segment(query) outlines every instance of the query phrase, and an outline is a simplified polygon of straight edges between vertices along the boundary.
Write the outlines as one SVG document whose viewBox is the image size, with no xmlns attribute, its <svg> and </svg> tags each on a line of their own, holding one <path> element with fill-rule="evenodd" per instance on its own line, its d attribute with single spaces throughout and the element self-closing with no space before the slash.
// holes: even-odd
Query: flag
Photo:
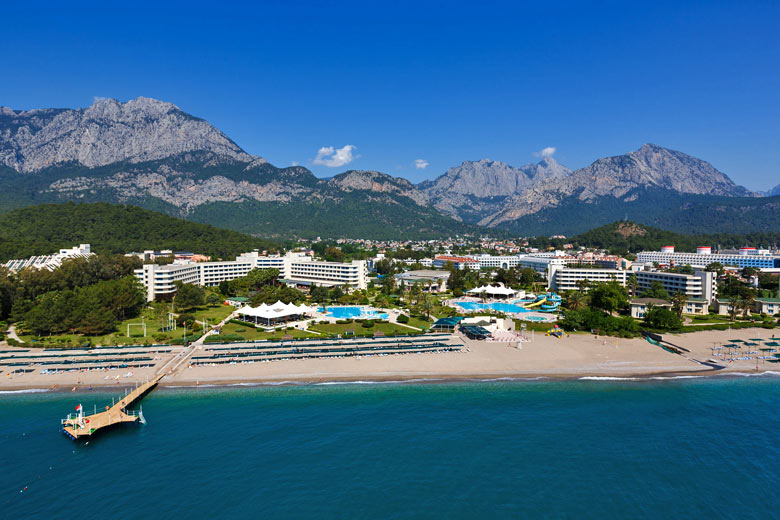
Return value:
<svg viewBox="0 0 780 520">
<path fill-rule="evenodd" d="M 82 409 L 82 405 L 80 404 L 74 409 L 77 411 L 81 411 Z"/>
</svg>

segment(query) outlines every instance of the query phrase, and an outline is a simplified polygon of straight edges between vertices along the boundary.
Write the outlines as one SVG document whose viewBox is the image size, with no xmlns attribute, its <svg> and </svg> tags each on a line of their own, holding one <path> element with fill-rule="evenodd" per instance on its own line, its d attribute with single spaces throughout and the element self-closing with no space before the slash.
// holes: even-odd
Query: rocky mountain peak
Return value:
<svg viewBox="0 0 780 520">
<path fill-rule="evenodd" d="M 380 193 L 391 193 L 401 195 L 410 198 L 420 205 L 427 204 L 427 197 L 414 186 L 411 182 L 404 178 L 394 177 L 384 173 L 376 171 L 356 170 L 351 170 L 335 176 L 327 181 L 329 185 L 343 191 L 347 192 L 359 190 Z"/>
<path fill-rule="evenodd" d="M 64 163 L 76 163 L 90 168 L 125 161 L 132 163 L 157 160 L 192 152 L 207 152 L 221 160 L 249 162 L 257 159 L 245 152 L 224 134 L 205 121 L 186 114 L 173 104 L 149 98 L 140 97 L 124 103 L 111 99 L 99 99 L 86 109 L 49 109 L 26 111 L 3 110 L 0 116 L 0 164 L 27 173 Z"/>
</svg>

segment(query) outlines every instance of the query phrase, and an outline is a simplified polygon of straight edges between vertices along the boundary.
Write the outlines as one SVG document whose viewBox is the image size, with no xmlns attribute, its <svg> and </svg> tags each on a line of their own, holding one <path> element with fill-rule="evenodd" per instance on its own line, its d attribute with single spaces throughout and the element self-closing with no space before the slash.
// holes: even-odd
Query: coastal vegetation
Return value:
<svg viewBox="0 0 780 520">
<path fill-rule="evenodd" d="M 15 210 L 0 216 L 0 262 L 15 258 L 51 254 L 59 249 L 82 243 L 90 243 L 94 252 L 103 253 L 125 253 L 131 251 L 170 249 L 174 251 L 192 251 L 218 258 L 231 258 L 241 253 L 255 249 L 276 251 L 280 248 L 279 244 L 234 231 L 225 230 L 210 225 L 192 222 L 135 206 L 100 203 L 70 203 L 60 204 L 44 204 Z"/>
</svg>

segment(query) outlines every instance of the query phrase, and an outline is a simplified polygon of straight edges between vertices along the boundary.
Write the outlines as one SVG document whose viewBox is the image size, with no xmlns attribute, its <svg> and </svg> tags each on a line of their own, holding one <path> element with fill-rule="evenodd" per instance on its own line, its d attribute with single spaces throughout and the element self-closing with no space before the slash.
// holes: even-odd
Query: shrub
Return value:
<svg viewBox="0 0 780 520">
<path fill-rule="evenodd" d="M 370 320 L 366 320 L 362 322 L 361 326 L 364 328 L 372 328 L 374 325 L 374 321 Z"/>
<path fill-rule="evenodd" d="M 11 346 L 19 346 L 20 342 L 13 338 L 8 338 L 7 343 Z"/>
<path fill-rule="evenodd" d="M 155 334 L 152 336 L 155 340 L 156 341 L 163 341 L 168 337 L 164 334 Z"/>
<path fill-rule="evenodd" d="M 235 319 L 228 320 L 230 324 L 231 323 L 248 327 L 253 328 L 255 328 L 255 325 L 253 323 Z"/>
<path fill-rule="evenodd" d="M 397 321 L 404 324 L 409 323 L 410 319 L 409 316 L 405 315 L 406 314 L 402 314 L 398 316 Z"/>
</svg>

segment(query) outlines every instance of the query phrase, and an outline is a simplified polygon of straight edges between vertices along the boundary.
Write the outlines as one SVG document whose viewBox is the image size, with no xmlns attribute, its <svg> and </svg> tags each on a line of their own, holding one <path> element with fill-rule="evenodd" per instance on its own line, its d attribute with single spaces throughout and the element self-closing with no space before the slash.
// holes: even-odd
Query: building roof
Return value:
<svg viewBox="0 0 780 520">
<path fill-rule="evenodd" d="M 432 324 L 432 327 L 440 326 L 449 327 L 455 327 L 465 317 L 461 316 L 456 316 L 454 317 L 446 317 L 440 318 Z"/>
</svg>

